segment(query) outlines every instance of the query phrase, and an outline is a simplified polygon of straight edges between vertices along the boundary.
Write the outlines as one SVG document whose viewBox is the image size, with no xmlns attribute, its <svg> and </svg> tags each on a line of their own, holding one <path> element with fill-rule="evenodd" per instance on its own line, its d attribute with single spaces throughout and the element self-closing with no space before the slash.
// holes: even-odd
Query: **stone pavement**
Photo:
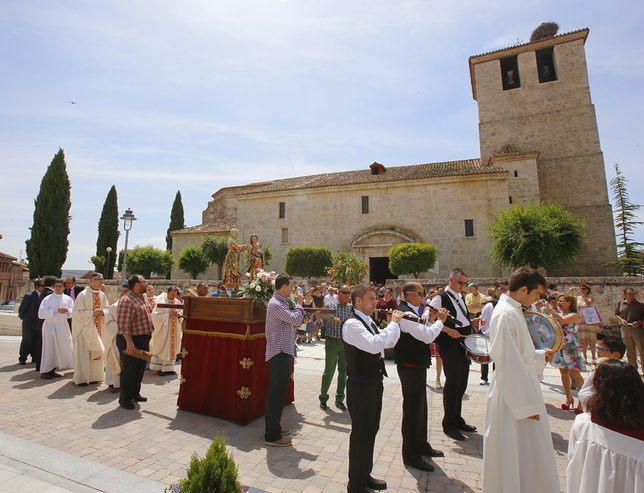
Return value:
<svg viewBox="0 0 644 493">
<path fill-rule="evenodd" d="M 326 412 L 319 409 L 318 394 L 324 354 L 324 342 L 302 345 L 295 367 L 295 404 L 285 407 L 282 424 L 292 428 L 293 447 L 281 448 L 266 447 L 263 442 L 263 418 L 245 426 L 176 409 L 179 377 L 158 377 L 155 372 L 146 372 L 141 393 L 150 399 L 132 411 L 122 410 L 117 404 L 118 394 L 111 394 L 103 384 L 76 388 L 71 381 L 72 371 L 65 371 L 63 379 L 41 380 L 31 364 L 19 366 L 17 360 L 20 337 L 0 336 L 0 480 L 4 486 L 7 478 L 17 481 L 39 480 L 44 488 L 15 489 L 23 491 L 124 491 L 159 492 L 182 477 L 192 454 L 203 455 L 217 432 L 224 436 L 238 466 L 241 482 L 271 492 L 339 493 L 346 490 L 348 459 L 349 414 L 331 406 Z M 481 492 L 482 432 L 487 387 L 479 386 L 479 365 L 473 364 L 463 408 L 465 419 L 480 429 L 465 442 L 456 442 L 443 435 L 440 424 L 442 417 L 442 391 L 434 389 L 434 368 L 429 370 L 428 383 L 430 444 L 447 455 L 434 461 L 436 472 L 428 473 L 405 467 L 401 459 L 401 390 L 395 367 L 388 361 L 381 426 L 376 442 L 373 475 L 387 480 L 390 492 Z M 548 367 L 542 388 L 549 416 L 562 491 L 565 487 L 567 439 L 575 414 L 558 408 L 563 399 L 558 370 Z M 122 489 L 123 480 L 134 486 Z M 103 480 L 112 476 L 112 483 Z"/>
</svg>

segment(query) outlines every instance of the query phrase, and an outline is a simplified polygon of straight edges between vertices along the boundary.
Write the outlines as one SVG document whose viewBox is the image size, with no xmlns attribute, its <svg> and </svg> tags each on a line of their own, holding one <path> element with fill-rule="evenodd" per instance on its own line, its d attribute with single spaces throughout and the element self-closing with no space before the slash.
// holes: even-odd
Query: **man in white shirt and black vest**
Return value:
<svg viewBox="0 0 644 493">
<path fill-rule="evenodd" d="M 442 331 L 455 332 L 454 336 L 461 338 L 457 331 L 444 326 L 443 322 L 447 319 L 448 311 L 442 307 L 438 314 L 427 308 L 427 313 L 423 313 L 425 291 L 420 283 L 410 282 L 403 286 L 404 300 L 399 303 L 398 310 L 422 318 L 420 323 L 405 319 L 400 322 L 401 335 L 394 349 L 397 370 L 400 378 L 403 396 L 402 436 L 403 440 L 402 448 L 403 462 L 410 467 L 429 472 L 434 471 L 434 467 L 423 459 L 423 455 L 431 457 L 444 457 L 444 453 L 431 447 L 428 441 L 428 413 L 426 383 L 427 370 L 431 364 L 431 356 L 429 345 Z M 428 320 L 433 325 L 425 325 L 424 320 Z"/>
<path fill-rule="evenodd" d="M 446 379 L 443 392 L 444 417 L 442 423 L 444 433 L 452 439 L 461 441 L 467 439 L 461 431 L 472 432 L 476 431 L 476 427 L 467 424 L 462 417 L 462 400 L 467 387 L 470 362 L 466 357 L 465 348 L 461 345 L 460 338 L 451 337 L 446 333 L 442 333 L 437 337 L 436 342 L 438 344 Z M 462 269 L 454 269 L 450 274 L 449 283 L 445 290 L 431 300 L 430 305 L 437 309 L 445 307 L 457 322 L 456 324 L 449 319 L 444 323 L 449 327 L 455 329 L 464 337 L 475 332 L 473 327 L 478 327 L 479 318 L 470 321 L 469 315 L 462 292 L 467 285 L 467 276 Z"/>
<path fill-rule="evenodd" d="M 383 350 L 394 346 L 400 337 L 399 323 L 403 313 L 397 310 L 392 313 L 390 324 L 385 328 L 380 330 L 370 317 L 376 306 L 376 295 L 370 287 L 364 284 L 359 284 L 353 288 L 352 294 L 353 314 L 343 323 L 342 332 L 347 363 L 347 404 L 352 421 L 349 448 L 349 475 L 348 493 L 368 493 L 367 488 L 382 490 L 387 488 L 386 481 L 375 479 L 371 476 L 375 438 L 379 427 L 383 393 L 383 377 L 387 375 L 385 367 Z"/>
</svg>

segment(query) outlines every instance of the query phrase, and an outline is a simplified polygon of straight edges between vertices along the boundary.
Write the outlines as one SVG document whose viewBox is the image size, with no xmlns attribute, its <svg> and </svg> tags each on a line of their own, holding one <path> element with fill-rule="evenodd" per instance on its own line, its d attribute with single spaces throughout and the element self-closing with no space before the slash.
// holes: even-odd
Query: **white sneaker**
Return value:
<svg viewBox="0 0 644 493">
<path fill-rule="evenodd" d="M 479 385 L 489 385 L 488 381 L 482 379 L 479 381 Z"/>
</svg>

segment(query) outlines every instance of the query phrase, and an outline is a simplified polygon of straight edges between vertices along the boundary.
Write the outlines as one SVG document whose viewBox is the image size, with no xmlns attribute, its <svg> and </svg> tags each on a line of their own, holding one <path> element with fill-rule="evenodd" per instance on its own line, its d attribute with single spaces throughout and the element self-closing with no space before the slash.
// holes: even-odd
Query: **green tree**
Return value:
<svg viewBox="0 0 644 493">
<path fill-rule="evenodd" d="M 585 219 L 575 216 L 562 206 L 558 204 L 534 203 L 526 205 L 511 205 L 509 209 L 494 216 L 493 222 L 489 226 L 489 237 L 494 241 L 489 254 L 496 264 L 513 269 L 526 265 L 536 268 L 550 269 L 570 265 L 585 248 Z"/>
<path fill-rule="evenodd" d="M 161 250 L 150 245 L 146 246 L 137 246 L 132 249 L 128 249 L 127 260 L 127 270 L 130 275 L 135 274 L 141 275 L 148 280 L 153 272 L 162 274 L 169 278 L 171 270 L 174 264 L 174 260 L 171 252 Z M 120 249 L 117 267 L 119 271 L 122 269 L 123 257 L 123 250 Z"/>
<path fill-rule="evenodd" d="M 224 261 L 228 251 L 227 243 L 228 237 L 207 236 L 202 240 L 201 248 L 206 257 L 210 262 L 212 264 L 217 264 L 218 268 L 218 278 L 222 280 L 222 270 Z"/>
<path fill-rule="evenodd" d="M 330 249 L 325 247 L 304 246 L 289 248 L 286 255 L 285 272 L 292 276 L 311 278 L 313 277 L 318 278 L 326 276 L 326 271 L 328 267 L 332 262 L 332 254 Z"/>
<path fill-rule="evenodd" d="M 181 252 L 178 259 L 178 267 L 182 270 L 190 274 L 192 279 L 196 279 L 201 274 L 205 272 L 210 267 L 211 263 L 200 246 L 195 245 L 191 245 L 184 248 Z"/>
<path fill-rule="evenodd" d="M 644 274 L 644 258 L 642 258 L 642 251 L 643 243 L 634 241 L 632 238 L 633 233 L 637 226 L 644 224 L 642 221 L 637 221 L 637 212 L 642 206 L 631 203 L 628 195 L 627 186 L 628 180 L 622 175 L 618 163 L 614 164 L 616 177 L 610 181 L 610 185 L 615 203 L 615 208 L 614 212 L 615 220 L 615 227 L 618 231 L 616 248 L 618 249 L 618 257 L 616 261 L 605 264 L 605 266 L 617 267 L 620 274 L 630 276 L 635 276 Z"/>
<path fill-rule="evenodd" d="M 270 262 L 274 257 L 273 251 L 269 245 L 263 245 L 264 258 L 265 268 L 269 268 Z"/>
<path fill-rule="evenodd" d="M 30 239 L 26 241 L 26 253 L 29 263 L 29 274 L 31 278 L 47 275 L 62 276 L 62 267 L 66 260 L 69 242 L 68 243 L 71 201 L 71 185 L 66 169 L 64 150 L 60 147 L 51 162 L 41 182 L 39 193 L 34 202 L 35 207 Z"/>
<path fill-rule="evenodd" d="M 214 439 L 204 457 L 200 459 L 196 454 L 192 455 L 186 474 L 186 478 L 181 480 L 178 484 L 180 493 L 241 493 L 242 489 L 238 479 L 238 470 L 233 458 L 226 450 L 226 441 L 218 434 Z M 174 486 L 166 488 L 166 492 L 175 492 Z"/>
<path fill-rule="evenodd" d="M 172 239 L 171 232 L 185 228 L 184 210 L 180 190 L 176 194 L 175 199 L 172 206 L 170 217 L 170 223 L 167 231 L 166 240 L 166 249 L 171 252 L 172 248 Z"/>
<path fill-rule="evenodd" d="M 98 234 L 96 246 L 96 255 L 91 258 L 91 262 L 94 263 L 96 272 L 105 272 L 106 263 L 108 259 L 107 248 L 111 248 L 111 252 L 109 256 L 109 262 L 107 269 L 106 279 L 112 279 L 117 257 L 116 259 L 117 244 L 120 233 L 119 228 L 117 193 L 114 184 L 109 191 L 105 200 L 98 225 Z"/>
<path fill-rule="evenodd" d="M 417 280 L 421 272 L 425 272 L 434 267 L 436 262 L 437 252 L 436 247 L 430 244 L 420 243 L 407 243 L 392 246 L 389 251 L 389 270 L 396 275 L 413 274 Z"/>
<path fill-rule="evenodd" d="M 361 282 L 367 274 L 368 266 L 358 257 L 353 253 L 348 254 L 340 251 L 337 256 L 333 258 L 332 266 L 327 269 L 327 273 L 333 285 L 337 286 L 341 286 L 345 284 L 353 286 Z"/>
</svg>

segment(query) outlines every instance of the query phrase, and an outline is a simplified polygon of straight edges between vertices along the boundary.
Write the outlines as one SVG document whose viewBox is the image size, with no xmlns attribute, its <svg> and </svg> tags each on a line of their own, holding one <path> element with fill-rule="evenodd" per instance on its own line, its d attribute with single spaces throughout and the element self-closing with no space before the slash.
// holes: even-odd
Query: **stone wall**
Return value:
<svg viewBox="0 0 644 493">
<path fill-rule="evenodd" d="M 490 275 L 490 265 L 486 255 L 492 245 L 484 227 L 492 221 L 492 213 L 508 205 L 507 174 L 496 173 L 360 185 L 280 192 L 260 193 L 238 196 L 238 228 L 242 242 L 247 242 L 250 234 L 258 234 L 261 243 L 270 245 L 274 253 L 271 269 L 282 272 L 287 250 L 293 246 L 311 245 L 330 248 L 334 254 L 340 251 L 355 251 L 368 264 L 370 257 L 386 257 L 391 246 L 402 241 L 402 235 L 436 246 L 441 267 L 458 263 L 475 275 Z M 353 247 L 354 241 L 371 231 L 383 232 L 379 241 L 363 242 Z M 474 219 L 474 237 L 465 237 L 464 219 Z M 369 214 L 363 214 L 361 208 L 361 196 L 369 196 Z M 279 202 L 285 202 L 286 208 L 285 218 L 278 218 Z M 288 242 L 282 243 L 282 229 L 288 229 Z M 448 275 L 447 267 L 439 274 Z"/>
</svg>

